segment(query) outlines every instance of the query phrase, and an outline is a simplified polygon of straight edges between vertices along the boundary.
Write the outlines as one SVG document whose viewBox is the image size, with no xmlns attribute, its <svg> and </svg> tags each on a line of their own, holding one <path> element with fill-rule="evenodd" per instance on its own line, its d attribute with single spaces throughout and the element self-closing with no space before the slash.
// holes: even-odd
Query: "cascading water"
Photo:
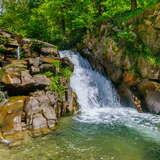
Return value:
<svg viewBox="0 0 160 160">
<path fill-rule="evenodd" d="M 92 69 L 88 61 L 80 56 L 80 54 L 69 51 L 60 51 L 61 57 L 67 57 L 71 60 L 74 65 L 74 71 L 73 75 L 71 79 L 71 84 L 72 89 L 76 92 L 78 98 L 78 102 L 80 107 L 80 114 L 75 117 L 79 121 L 87 123 L 102 123 L 110 125 L 123 125 L 137 130 L 142 132 L 147 135 L 156 137 L 160 134 L 158 130 L 157 124 L 160 123 L 160 118 L 158 115 L 154 115 L 145 113 L 139 113 L 133 108 L 122 106 L 119 101 L 119 98 L 111 82 L 98 72 Z"/>
<path fill-rule="evenodd" d="M 16 51 L 17 55 L 17 59 L 19 60 L 21 58 L 20 55 L 21 57 L 20 48 L 19 45 Z"/>
</svg>

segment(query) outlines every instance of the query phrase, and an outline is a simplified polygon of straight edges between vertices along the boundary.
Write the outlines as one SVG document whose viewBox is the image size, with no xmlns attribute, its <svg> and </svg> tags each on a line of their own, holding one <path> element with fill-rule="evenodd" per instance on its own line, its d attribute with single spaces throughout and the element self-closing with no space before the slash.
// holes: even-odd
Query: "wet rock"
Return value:
<svg viewBox="0 0 160 160">
<path fill-rule="evenodd" d="M 156 91 L 148 91 L 146 96 L 146 100 L 145 98 L 147 106 L 150 112 L 157 113 L 157 114 L 160 113 L 160 92 Z"/>
<path fill-rule="evenodd" d="M 21 118 L 21 114 L 22 114 L 25 101 L 26 97 L 22 96 L 19 97 L 13 97 L 8 100 L 9 101 L 4 104 L 5 105 L 0 106 L 0 119 L 1 129 L 3 133 L 3 136 L 16 133 L 17 132 L 22 131 Z"/>
</svg>

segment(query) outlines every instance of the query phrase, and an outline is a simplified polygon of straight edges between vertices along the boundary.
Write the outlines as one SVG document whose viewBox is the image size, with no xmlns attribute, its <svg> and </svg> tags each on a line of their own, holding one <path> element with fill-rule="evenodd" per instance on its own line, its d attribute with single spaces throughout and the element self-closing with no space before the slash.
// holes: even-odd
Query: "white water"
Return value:
<svg viewBox="0 0 160 160">
<path fill-rule="evenodd" d="M 160 116 L 144 113 L 139 113 L 133 108 L 126 107 L 121 105 L 117 94 L 110 80 L 106 79 L 103 75 L 96 71 L 92 69 L 88 61 L 80 56 L 80 54 L 69 51 L 61 51 L 60 53 L 61 57 L 67 57 L 71 60 L 74 65 L 74 72 L 70 84 L 72 88 L 76 93 L 78 98 L 78 102 L 80 107 L 80 114 L 76 116 L 76 120 L 86 123 L 91 123 L 96 124 L 101 123 L 114 126 L 117 125 L 121 125 L 129 127 L 141 132 L 147 136 L 158 139 L 160 140 L 160 132 L 158 127 L 158 123 L 160 123 Z"/>
<path fill-rule="evenodd" d="M 21 55 L 20 52 L 20 47 L 18 46 L 16 53 L 17 51 L 17 59 L 19 60 Z"/>
</svg>

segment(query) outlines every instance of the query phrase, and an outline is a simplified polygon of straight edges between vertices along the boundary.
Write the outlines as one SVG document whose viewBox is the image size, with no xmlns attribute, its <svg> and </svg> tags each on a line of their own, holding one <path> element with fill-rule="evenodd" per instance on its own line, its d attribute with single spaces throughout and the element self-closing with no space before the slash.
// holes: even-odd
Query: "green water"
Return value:
<svg viewBox="0 0 160 160">
<path fill-rule="evenodd" d="M 60 123 L 57 130 L 53 133 L 49 135 L 42 137 L 36 138 L 21 146 L 10 149 L 1 145 L 0 148 L 0 160 L 160 160 L 160 143 L 154 139 L 150 138 L 139 133 L 132 129 L 128 128 L 124 126 L 111 126 L 103 124 L 89 124 L 83 123 L 73 120 L 69 117 L 70 118 L 63 118 Z"/>
</svg>

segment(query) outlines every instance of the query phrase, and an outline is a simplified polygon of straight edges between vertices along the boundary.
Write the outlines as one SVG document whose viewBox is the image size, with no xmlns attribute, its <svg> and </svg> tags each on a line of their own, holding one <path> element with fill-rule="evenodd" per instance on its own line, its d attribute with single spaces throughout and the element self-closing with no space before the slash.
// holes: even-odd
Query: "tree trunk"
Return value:
<svg viewBox="0 0 160 160">
<path fill-rule="evenodd" d="M 136 8 L 137 10 L 137 0 L 131 0 L 131 9 L 133 12 Z"/>
</svg>

